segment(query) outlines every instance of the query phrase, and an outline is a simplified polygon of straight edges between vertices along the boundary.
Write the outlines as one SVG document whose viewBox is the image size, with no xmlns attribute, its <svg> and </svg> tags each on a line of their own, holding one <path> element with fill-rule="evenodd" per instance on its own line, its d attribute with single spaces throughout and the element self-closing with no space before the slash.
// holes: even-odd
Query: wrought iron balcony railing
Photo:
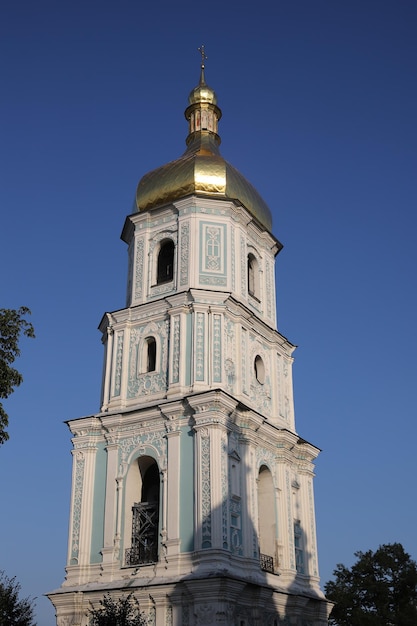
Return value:
<svg viewBox="0 0 417 626">
<path fill-rule="evenodd" d="M 272 556 L 266 555 L 261 553 L 260 556 L 260 566 L 262 571 L 271 572 L 269 573 L 274 573 L 274 560 Z"/>
<path fill-rule="evenodd" d="M 158 504 L 146 502 L 144 503 L 135 503 L 132 509 L 133 518 L 132 523 L 132 543 L 131 547 L 125 550 L 125 565 L 130 566 L 153 563 L 157 562 L 158 558 Z"/>
</svg>

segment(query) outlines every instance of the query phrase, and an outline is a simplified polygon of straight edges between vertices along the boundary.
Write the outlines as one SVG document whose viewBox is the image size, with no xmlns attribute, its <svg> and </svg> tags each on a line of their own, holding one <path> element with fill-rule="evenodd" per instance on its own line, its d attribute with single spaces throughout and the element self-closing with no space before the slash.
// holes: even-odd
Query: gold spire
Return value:
<svg viewBox="0 0 417 626">
<path fill-rule="evenodd" d="M 198 49 L 198 53 L 199 51 L 201 55 L 201 63 L 200 84 L 205 84 L 204 70 L 205 68 L 205 60 L 209 58 L 207 56 L 205 53 L 205 47 L 203 43 Z"/>
</svg>

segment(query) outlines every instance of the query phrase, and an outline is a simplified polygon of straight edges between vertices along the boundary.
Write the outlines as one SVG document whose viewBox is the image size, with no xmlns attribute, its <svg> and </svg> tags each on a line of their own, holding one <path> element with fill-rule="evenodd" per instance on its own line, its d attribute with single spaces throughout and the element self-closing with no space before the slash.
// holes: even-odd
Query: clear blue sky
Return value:
<svg viewBox="0 0 417 626">
<path fill-rule="evenodd" d="M 63 421 L 98 411 L 102 366 L 102 348 L 97 326 L 104 312 L 124 307 L 127 260 L 125 245 L 119 238 L 126 214 L 130 214 L 137 181 L 145 172 L 182 154 L 187 128 L 183 115 L 189 92 L 199 80 L 198 45 L 206 44 L 206 80 L 216 91 L 223 114 L 220 126 L 223 156 L 249 178 L 272 208 L 275 235 L 285 244 L 277 262 L 277 295 L 280 332 L 298 345 L 294 370 L 297 427 L 300 435 L 324 450 L 317 461 L 316 502 L 321 578 L 327 582 L 338 561 L 350 566 L 355 552 L 398 540 L 417 559 L 416 437 L 417 339 L 416 323 L 417 77 L 417 5 L 415 0 L 264 0 L 248 4 L 228 1 L 188 2 L 2 0 L 0 11 L 1 98 L 0 103 L 0 268 L 0 307 L 30 306 L 38 339 L 23 342 L 19 365 L 25 382 L 5 404 L 10 416 L 10 441 L 0 448 L 2 490 L 0 524 L 0 568 L 21 581 L 24 595 L 37 596 L 38 626 L 54 626 L 54 611 L 42 594 L 59 586 L 64 578 L 71 477 L 70 434 Z"/>
</svg>

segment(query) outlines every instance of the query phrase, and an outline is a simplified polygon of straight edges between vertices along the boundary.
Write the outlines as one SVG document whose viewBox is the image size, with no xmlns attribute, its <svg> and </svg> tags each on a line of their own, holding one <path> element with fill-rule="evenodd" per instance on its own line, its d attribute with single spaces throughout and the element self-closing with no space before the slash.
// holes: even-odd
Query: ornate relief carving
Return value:
<svg viewBox="0 0 417 626">
<path fill-rule="evenodd" d="M 148 621 L 148 626 L 156 626 L 156 608 L 154 604 L 149 608 L 148 618 L 147 623 Z"/>
<path fill-rule="evenodd" d="M 224 346 L 225 344 L 224 352 L 225 356 L 224 363 L 225 381 L 226 387 L 229 392 L 233 392 L 236 376 L 236 369 L 234 360 L 235 358 L 235 336 L 234 325 L 229 318 L 225 318 L 224 325 Z"/>
<path fill-rule="evenodd" d="M 184 601 L 186 600 L 183 600 L 182 605 L 182 626 L 189 626 L 189 617 L 190 613 L 189 604 Z"/>
<path fill-rule="evenodd" d="M 211 625 L 215 623 L 215 613 L 213 605 L 203 604 L 205 605 L 200 605 L 196 607 L 195 613 L 196 619 L 196 626 L 200 626 L 206 624 Z"/>
<path fill-rule="evenodd" d="M 241 369 L 242 389 L 243 393 L 248 394 L 247 387 L 247 369 L 246 371 L 247 363 L 247 332 L 245 328 L 242 328 L 241 341 Z"/>
<path fill-rule="evenodd" d="M 137 242 L 136 253 L 136 260 L 135 283 L 135 288 L 134 299 L 138 300 L 142 298 L 144 277 L 143 278 L 144 258 L 144 238 L 139 238 Z"/>
<path fill-rule="evenodd" d="M 228 495 L 229 491 L 228 484 L 228 449 L 227 436 L 226 432 L 223 432 L 221 442 L 221 479 L 222 501 L 222 519 L 223 549 L 228 549 Z"/>
<path fill-rule="evenodd" d="M 207 226 L 205 232 L 205 252 L 206 250 L 205 259 L 204 270 L 209 271 L 221 271 L 221 230 L 219 227 L 211 226 Z"/>
<path fill-rule="evenodd" d="M 243 236 L 241 236 L 240 241 L 241 265 L 241 295 L 246 297 L 247 293 L 247 266 L 246 249 L 245 240 Z"/>
<path fill-rule="evenodd" d="M 289 550 L 290 560 L 290 568 L 293 570 L 296 570 L 295 559 L 294 538 L 293 525 L 292 509 L 291 494 L 291 482 L 290 473 L 289 469 L 286 469 L 285 476 L 286 487 L 287 505 L 287 517 L 288 539 Z"/>
<path fill-rule="evenodd" d="M 232 288 L 232 292 L 235 292 L 236 286 L 236 274 L 235 251 L 235 230 L 234 226 L 231 226 L 231 274 Z"/>
<path fill-rule="evenodd" d="M 273 316 L 272 310 L 273 310 L 272 298 L 273 294 L 272 281 L 272 273 L 271 264 L 267 259 L 266 264 L 266 295 L 267 315 L 270 320 Z"/>
<path fill-rule="evenodd" d="M 161 320 L 156 322 L 152 321 L 147 324 L 132 330 L 130 338 L 129 355 L 129 372 L 127 394 L 127 398 L 134 398 L 140 395 L 145 396 L 165 391 L 167 387 L 167 362 L 168 358 L 167 351 L 167 340 L 169 324 L 169 320 Z M 159 362 L 155 371 L 142 373 L 140 371 L 140 364 L 142 343 L 148 335 L 156 337 L 158 341 L 157 348 L 160 354 Z"/>
<path fill-rule="evenodd" d="M 189 227 L 189 223 L 187 222 L 181 224 L 180 239 L 180 285 L 183 286 L 187 285 L 188 281 L 188 272 L 189 262 L 190 248 Z"/>
<path fill-rule="evenodd" d="M 259 338 L 251 333 L 250 336 L 250 345 L 249 358 L 250 364 L 253 364 L 256 356 L 256 355 L 260 355 L 265 365 L 266 376 L 263 385 L 256 379 L 254 367 L 252 369 L 250 388 L 250 395 L 252 400 L 258 411 L 268 416 L 271 412 L 271 381 L 269 373 L 271 370 L 270 357 L 270 353 L 269 349 L 259 342 Z M 244 356 L 248 356 L 246 352 Z"/>
<path fill-rule="evenodd" d="M 312 479 L 309 479 L 307 484 L 308 498 L 309 513 L 310 525 L 310 536 L 315 538 L 316 534 L 315 523 L 314 504 L 313 487 Z M 311 542 L 310 549 L 310 554 L 309 565 L 310 573 L 314 576 L 318 576 L 318 571 L 317 554 L 314 542 Z"/>
<path fill-rule="evenodd" d="M 221 322 L 221 315 L 215 313 L 213 316 L 213 382 L 221 382 L 222 378 L 222 369 L 221 365 L 222 361 Z"/>
<path fill-rule="evenodd" d="M 205 343 L 205 314 L 198 312 L 196 315 L 196 338 L 195 361 L 195 377 L 197 381 L 203 381 L 205 373 L 204 369 Z"/>
<path fill-rule="evenodd" d="M 172 376 L 172 383 L 178 383 L 179 381 L 180 352 L 180 315 L 174 316 L 172 321 L 173 331 L 173 353 Z"/>
<path fill-rule="evenodd" d="M 141 454 L 147 454 L 147 448 L 152 448 L 157 454 L 160 471 L 166 469 L 167 447 L 167 441 L 163 431 L 156 431 L 154 430 L 147 433 L 133 435 L 125 438 L 121 438 L 119 446 L 119 461 L 120 467 L 119 472 L 122 477 L 125 474 L 129 457 L 134 450 L 139 450 Z"/>
<path fill-rule="evenodd" d="M 211 486 L 210 463 L 210 439 L 208 435 L 208 431 L 203 430 L 201 432 L 201 469 L 202 509 L 202 548 L 211 548 Z"/>
<path fill-rule="evenodd" d="M 123 351 L 124 335 L 124 331 L 120 331 L 117 333 L 116 346 L 115 368 L 114 385 L 114 392 L 113 394 L 115 397 L 120 395 L 121 391 L 121 381 L 122 365 Z"/>
<path fill-rule="evenodd" d="M 204 276 L 200 275 L 200 284 L 203 285 L 210 285 L 214 286 L 223 287 L 227 285 L 227 281 L 226 277 Z"/>
<path fill-rule="evenodd" d="M 75 454 L 75 464 L 76 462 L 74 487 L 73 508 L 72 528 L 71 547 L 71 557 L 70 564 L 78 564 L 79 549 L 80 527 L 82 502 L 82 498 L 85 466 L 85 455 L 80 451 Z"/>
</svg>

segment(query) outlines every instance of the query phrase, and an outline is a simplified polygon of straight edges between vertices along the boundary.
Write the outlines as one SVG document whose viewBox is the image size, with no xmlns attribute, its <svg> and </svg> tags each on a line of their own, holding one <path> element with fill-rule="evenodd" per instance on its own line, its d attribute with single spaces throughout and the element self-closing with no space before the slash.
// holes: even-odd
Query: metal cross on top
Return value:
<svg viewBox="0 0 417 626">
<path fill-rule="evenodd" d="M 203 43 L 198 49 L 201 55 L 201 67 L 204 68 L 204 63 L 206 59 L 208 59 L 207 55 L 205 53 L 205 47 Z"/>
</svg>

